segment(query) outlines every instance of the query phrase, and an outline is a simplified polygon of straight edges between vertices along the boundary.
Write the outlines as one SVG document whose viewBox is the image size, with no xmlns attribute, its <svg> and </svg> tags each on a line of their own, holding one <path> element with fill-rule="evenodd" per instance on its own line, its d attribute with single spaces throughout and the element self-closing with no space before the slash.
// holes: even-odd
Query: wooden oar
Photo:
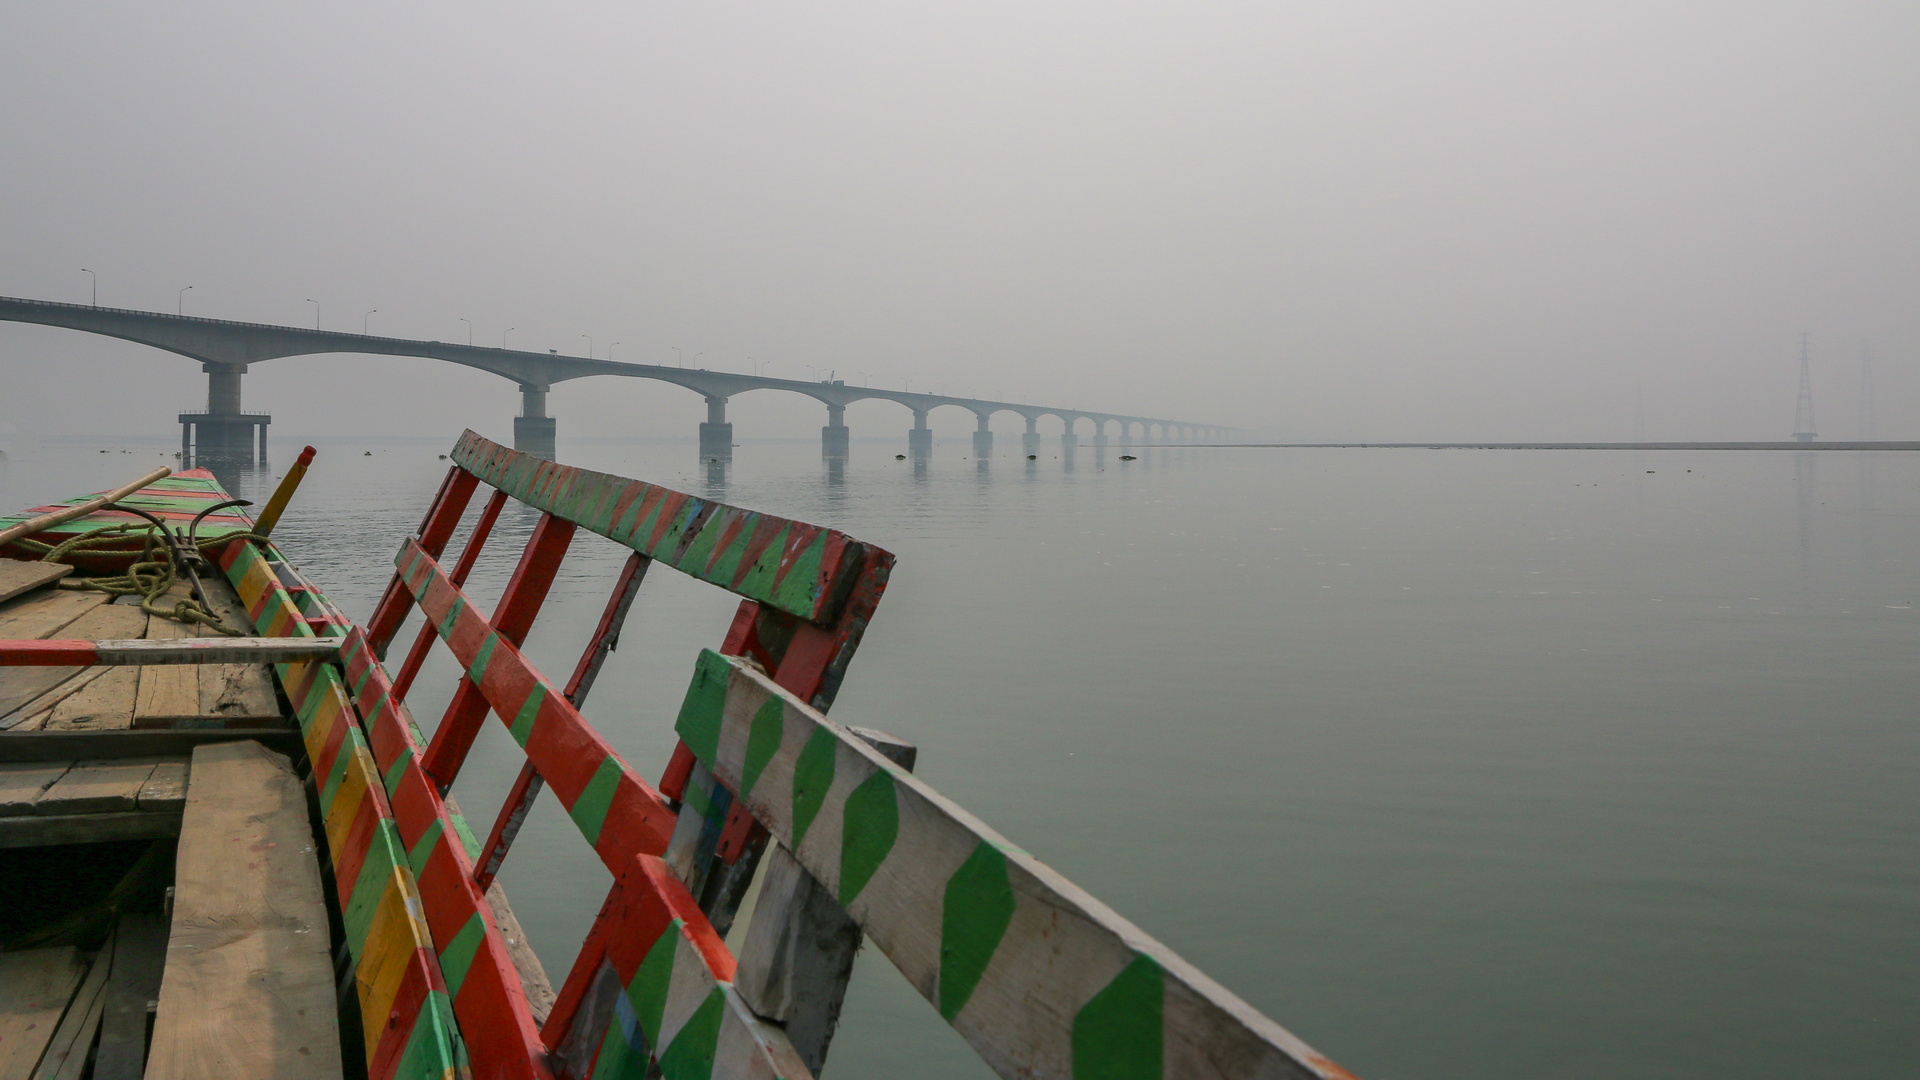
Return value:
<svg viewBox="0 0 1920 1080">
<path fill-rule="evenodd" d="M 294 464 L 288 471 L 265 507 L 254 522 L 252 532 L 258 536 L 264 537 L 270 534 L 304 476 L 316 452 L 314 447 L 306 446 Z"/>
<path fill-rule="evenodd" d="M 171 475 L 171 469 L 163 466 L 126 485 L 73 506 L 69 506 L 8 527 L 0 531 L 0 546 L 75 518 L 85 516 L 121 499 L 158 480 Z"/>
</svg>

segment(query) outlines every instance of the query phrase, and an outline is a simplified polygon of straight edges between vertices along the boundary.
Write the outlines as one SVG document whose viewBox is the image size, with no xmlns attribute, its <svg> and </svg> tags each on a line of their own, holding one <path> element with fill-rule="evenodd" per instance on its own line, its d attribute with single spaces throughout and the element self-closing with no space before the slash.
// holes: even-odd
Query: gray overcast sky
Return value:
<svg viewBox="0 0 1920 1080">
<path fill-rule="evenodd" d="M 881 384 L 1253 425 L 1286 425 L 1302 437 L 1629 438 L 1639 384 L 1652 438 L 1780 438 L 1791 428 L 1800 331 L 1813 333 L 1822 434 L 1854 435 L 1862 342 L 1874 342 L 1882 437 L 1920 438 L 1920 4 L 1463 0 L 1454 3 L 774 2 L 692 4 L 5 4 L 0 22 L 0 294 L 86 301 L 91 267 L 104 304 L 171 310 L 183 285 L 189 314 L 301 324 L 318 298 L 323 326 L 399 335 L 476 341 L 575 352 L 672 363 L 672 345 L 709 366 L 745 371 L 749 355 L 800 378 L 810 365 Z M 504 380 L 431 361 L 326 357 L 267 362 L 247 376 L 248 405 L 273 411 L 281 434 L 509 432 L 518 397 Z M 205 396 L 198 368 L 172 355 L 62 331 L 0 324 L 0 419 L 28 431 L 172 429 L 170 413 Z M 556 387 L 551 405 L 565 435 L 692 434 L 703 410 L 694 394 L 658 383 L 593 378 Z M 734 400 L 737 437 L 812 433 L 825 419 L 811 400 L 759 393 Z M 849 410 L 856 436 L 903 432 L 906 412 L 873 402 Z M 935 427 L 959 435 L 969 418 L 943 411 Z"/>
</svg>

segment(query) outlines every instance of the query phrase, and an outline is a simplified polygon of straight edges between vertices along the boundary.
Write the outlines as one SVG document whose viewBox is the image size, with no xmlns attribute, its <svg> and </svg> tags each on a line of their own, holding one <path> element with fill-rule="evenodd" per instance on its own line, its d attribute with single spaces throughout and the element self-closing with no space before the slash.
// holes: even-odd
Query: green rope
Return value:
<svg viewBox="0 0 1920 1080">
<path fill-rule="evenodd" d="M 176 582 L 180 573 L 171 546 L 151 523 L 121 523 L 91 530 L 54 545 L 27 539 L 15 539 L 12 544 L 40 554 L 43 562 L 62 563 L 73 553 L 101 550 L 126 541 L 133 530 L 144 530 L 142 550 L 123 575 L 64 579 L 57 584 L 62 588 L 105 592 L 111 595 L 140 595 L 140 609 L 149 614 L 189 625 L 199 624 L 227 636 L 241 636 L 246 632 L 227 627 L 193 597 L 184 598 L 168 609 L 157 602 Z M 264 539 L 249 532 L 199 539 L 196 546 L 202 550 L 237 540 Z"/>
</svg>

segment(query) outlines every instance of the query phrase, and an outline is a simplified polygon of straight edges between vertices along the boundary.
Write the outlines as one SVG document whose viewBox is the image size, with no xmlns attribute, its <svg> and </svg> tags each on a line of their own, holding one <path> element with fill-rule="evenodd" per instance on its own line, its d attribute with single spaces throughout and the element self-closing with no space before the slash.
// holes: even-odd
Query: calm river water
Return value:
<svg viewBox="0 0 1920 1080">
<path fill-rule="evenodd" d="M 953 442 L 917 473 L 891 443 L 858 444 L 845 471 L 829 476 L 813 442 L 745 444 L 726 478 L 706 475 L 689 443 L 562 443 L 562 459 L 840 528 L 896 552 L 899 566 L 833 714 L 919 743 L 919 774 L 1363 1078 L 1914 1076 L 1920 1039 L 1920 454 L 1164 449 L 1024 461 L 1009 452 L 983 467 Z M 280 533 L 285 548 L 354 616 L 364 618 L 444 469 L 451 435 L 431 441 L 328 441 Z M 720 590 L 656 569 L 585 712 L 644 773 L 659 772 L 697 648 L 719 643 L 734 606 Z M 863 953 L 827 1074 L 845 1077 L 983 1078 L 988 1072 L 876 952 Z M 609 879 L 550 798 L 540 804 L 501 876 L 555 980 L 561 979 Z M 0 468 L 0 505 L 19 506 L 113 486 L 163 458 L 171 446 L 96 442 L 18 452 Z M 599 611 L 624 551 L 583 535 L 528 646 L 547 671 L 564 677 Z M 510 737 L 489 728 L 454 793 L 484 827 L 518 765 Z M 506 518 L 472 591 L 497 596 L 532 518 Z M 415 690 L 415 715 L 431 729 L 456 674 L 442 661 Z M 263 499 L 272 473 L 233 478 L 236 493 Z"/>
</svg>

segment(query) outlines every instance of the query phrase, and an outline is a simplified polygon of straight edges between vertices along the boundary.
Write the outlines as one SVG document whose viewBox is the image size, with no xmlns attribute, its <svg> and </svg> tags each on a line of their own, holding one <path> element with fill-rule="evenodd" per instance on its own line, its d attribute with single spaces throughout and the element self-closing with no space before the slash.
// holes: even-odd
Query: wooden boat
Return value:
<svg viewBox="0 0 1920 1080">
<path fill-rule="evenodd" d="M 15 578 L 43 577 L 0 605 L 0 666 L 18 720 L 0 735 L 0 856 L 48 881 L 0 932 L 0 1077 L 364 1076 L 386 1078 L 810 1077 L 823 1070 L 856 948 L 869 939 L 996 1072 L 1009 1077 L 1344 1077 L 1341 1069 L 912 775 L 916 748 L 878 731 L 842 727 L 825 718 L 885 588 L 893 556 L 843 533 L 517 453 L 469 432 L 367 623 L 350 621 L 270 538 L 286 488 L 256 523 L 235 510 L 197 535 L 209 566 L 204 606 L 239 637 L 165 617 L 167 596 L 117 604 L 73 588 L 72 577 L 126 572 L 144 538 L 63 572 L 4 548 Z M 738 594 L 742 604 L 723 643 L 697 656 L 675 726 L 680 743 L 655 784 L 642 776 L 578 711 L 655 562 Z M 495 878 L 534 799 L 550 789 L 615 882 L 557 989 L 528 947 Z M 551 681 L 518 650 L 574 542 L 614 542 L 630 553 L 583 655 L 565 682 Z M 488 715 L 497 717 L 526 757 L 520 776 L 488 829 L 474 829 L 448 792 Z M 472 606 L 461 589 L 509 499 L 541 515 L 492 614 Z M 115 504 L 177 521 L 225 499 L 210 475 L 185 473 L 117 494 Z M 429 739 L 404 704 L 426 655 L 445 646 L 466 673 Z M 50 545 L 122 519 L 97 509 L 34 534 Z M 755 876 L 761 880 L 738 957 L 723 942 Z M 481 486 L 492 490 L 450 567 L 440 561 Z M 417 609 L 418 629 L 391 671 L 387 650 Z M 238 715 L 220 689 L 238 680 L 255 695 Z M 75 702 L 112 679 L 112 709 Z"/>
</svg>

